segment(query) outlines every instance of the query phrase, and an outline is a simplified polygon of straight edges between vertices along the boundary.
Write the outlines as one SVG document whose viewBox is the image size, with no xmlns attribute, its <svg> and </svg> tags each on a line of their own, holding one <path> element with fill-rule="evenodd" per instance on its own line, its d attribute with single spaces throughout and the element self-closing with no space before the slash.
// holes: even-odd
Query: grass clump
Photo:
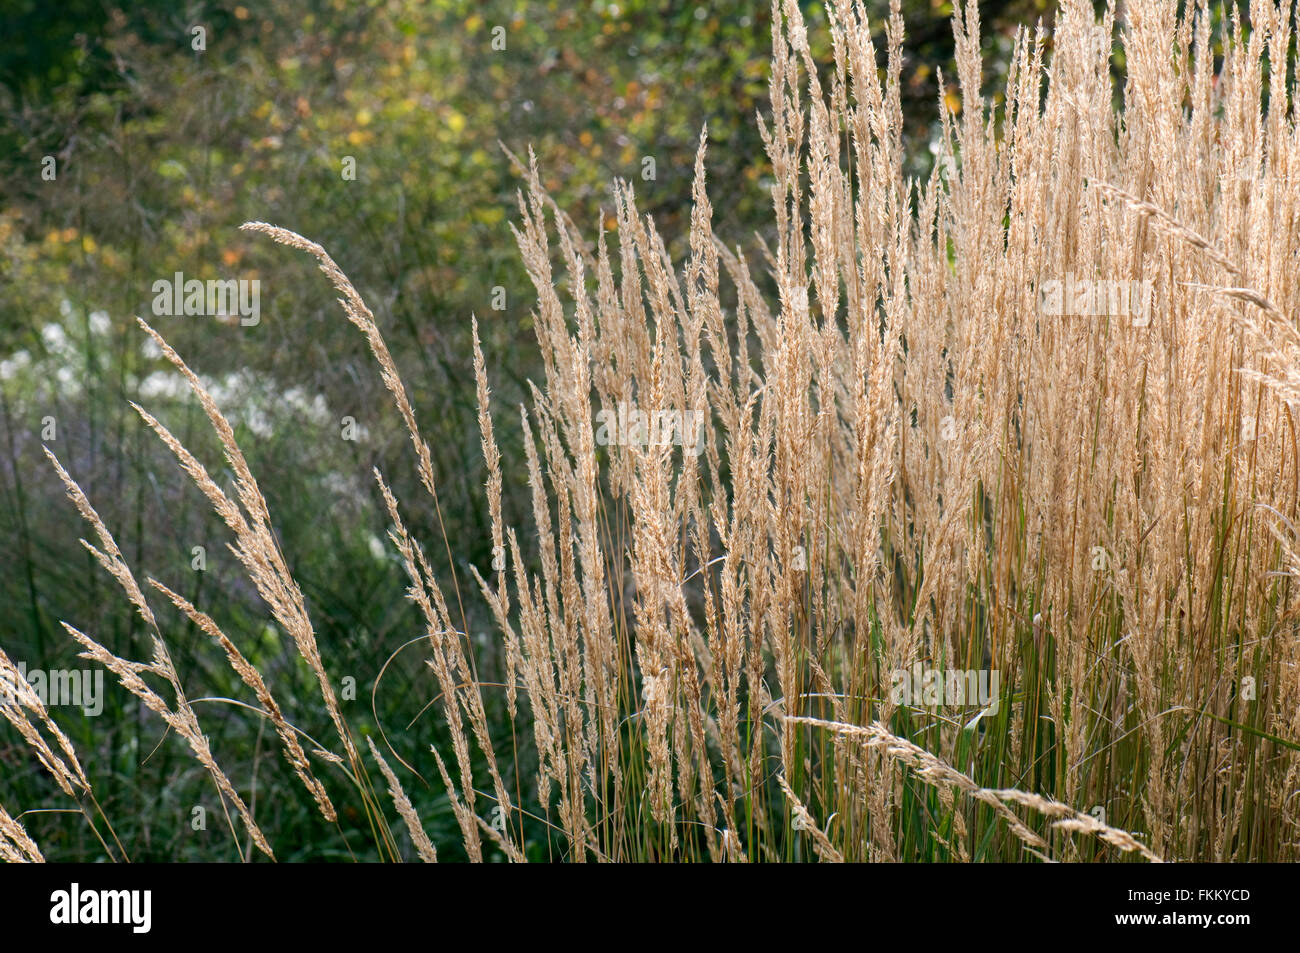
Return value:
<svg viewBox="0 0 1300 953">
<path fill-rule="evenodd" d="M 189 381 L 220 439 L 236 488 L 230 496 L 160 422 L 140 410 L 236 537 L 231 549 L 314 676 L 337 738 L 305 748 L 265 683 L 215 621 L 159 581 L 148 581 L 220 647 L 279 735 L 287 762 L 330 823 L 342 798 L 360 804 L 382 856 L 590 860 L 1297 860 L 1300 679 L 1294 586 L 1298 472 L 1293 403 L 1300 393 L 1297 195 L 1290 8 L 1263 2 L 1213 28 L 1207 5 L 1134 0 L 1121 23 L 1077 0 L 1062 3 L 1053 37 L 1021 30 L 998 106 L 983 98 L 977 5 L 959 4 L 953 17 L 962 110 L 945 116 L 935 169 L 924 181 L 905 180 L 900 94 L 902 23 L 895 6 L 879 50 L 860 4 L 829 2 L 832 61 L 813 60 L 798 3 L 775 3 L 770 112 L 760 126 L 773 171 L 774 240 L 761 247 L 762 270 L 713 234 L 703 135 L 696 162 L 688 260 L 678 269 L 627 182 L 613 188 L 613 229 L 588 243 L 542 188 L 535 161 L 523 169 L 516 239 L 538 297 L 533 320 L 546 371 L 520 415 L 525 459 L 504 460 L 495 440 L 507 409 L 494 406 L 475 327 L 475 366 L 493 565 L 465 567 L 443 530 L 429 445 L 374 316 L 330 255 L 305 237 L 259 222 L 244 227 L 314 256 L 372 351 L 408 432 L 434 525 L 411 525 L 381 473 L 374 474 L 432 674 L 428 695 L 449 741 L 406 769 L 447 799 L 461 843 L 435 846 L 381 746 L 356 744 L 264 500 L 224 417 L 178 355 L 145 326 Z M 190 744 L 259 850 L 273 848 L 203 742 L 145 595 L 85 497 L 63 476 L 103 544 L 92 549 L 156 633 L 152 662 L 121 660 L 69 626 L 84 648 Z M 377 766 L 414 847 L 399 846 L 367 771 Z M 40 856 L 16 819 L 0 813 L 4 856 Z M 527 486 L 532 526 L 506 524 L 506 480 Z M 1117 43 L 1125 55 L 1124 95 L 1115 107 L 1110 58 Z M 45 749 L 70 795 L 85 776 Z M 472 639 L 470 618 L 495 622 L 487 646 Z M 171 683 L 171 702 L 144 684 L 146 674 Z"/>
</svg>

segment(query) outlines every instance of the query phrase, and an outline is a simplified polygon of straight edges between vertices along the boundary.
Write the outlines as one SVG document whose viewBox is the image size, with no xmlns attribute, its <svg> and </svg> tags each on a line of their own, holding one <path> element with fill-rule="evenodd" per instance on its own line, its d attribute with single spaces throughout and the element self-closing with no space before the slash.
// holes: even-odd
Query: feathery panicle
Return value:
<svg viewBox="0 0 1300 953">
<path fill-rule="evenodd" d="M 366 736 L 372 754 L 387 782 L 390 795 L 398 812 L 406 825 L 421 860 L 426 863 L 437 863 L 436 851 L 421 823 L 403 787 L 376 746 L 372 737 Z"/>
</svg>

